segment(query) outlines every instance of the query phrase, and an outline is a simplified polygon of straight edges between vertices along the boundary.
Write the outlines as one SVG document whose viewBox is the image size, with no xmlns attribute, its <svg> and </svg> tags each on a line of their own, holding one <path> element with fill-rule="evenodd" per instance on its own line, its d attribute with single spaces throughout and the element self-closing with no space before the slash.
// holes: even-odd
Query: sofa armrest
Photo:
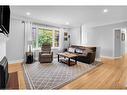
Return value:
<svg viewBox="0 0 127 95">
<path fill-rule="evenodd" d="M 90 63 L 94 62 L 95 58 L 96 52 L 90 52 L 86 55 L 88 56 L 86 57 L 90 59 Z"/>
</svg>

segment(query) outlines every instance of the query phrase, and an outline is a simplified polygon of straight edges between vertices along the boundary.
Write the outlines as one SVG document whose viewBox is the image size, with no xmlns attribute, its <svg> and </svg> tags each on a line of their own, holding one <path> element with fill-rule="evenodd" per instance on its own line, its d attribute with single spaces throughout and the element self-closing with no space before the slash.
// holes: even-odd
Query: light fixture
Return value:
<svg viewBox="0 0 127 95">
<path fill-rule="evenodd" d="M 108 9 L 104 9 L 103 12 L 106 13 L 108 12 Z"/>
<path fill-rule="evenodd" d="M 64 24 L 68 25 L 71 23 L 67 22 Z"/>
<path fill-rule="evenodd" d="M 26 12 L 26 14 L 28 17 L 31 13 L 30 12 Z"/>
</svg>

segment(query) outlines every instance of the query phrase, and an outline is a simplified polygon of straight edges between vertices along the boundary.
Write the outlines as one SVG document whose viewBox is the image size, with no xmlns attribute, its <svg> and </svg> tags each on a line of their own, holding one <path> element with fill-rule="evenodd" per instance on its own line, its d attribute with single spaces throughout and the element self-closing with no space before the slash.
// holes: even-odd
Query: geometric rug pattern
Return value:
<svg viewBox="0 0 127 95">
<path fill-rule="evenodd" d="M 35 62 L 31 64 L 29 64 L 23 63 L 23 65 L 25 76 L 26 83 L 27 89 L 58 89 L 62 87 L 68 83 L 79 77 L 89 71 L 101 64 L 100 62 L 95 62 L 91 64 L 86 64 L 81 62 L 77 62 L 77 64 L 72 66 L 69 66 L 65 64 L 57 62 L 57 60 L 55 60 L 51 63 L 43 63 Z"/>
</svg>

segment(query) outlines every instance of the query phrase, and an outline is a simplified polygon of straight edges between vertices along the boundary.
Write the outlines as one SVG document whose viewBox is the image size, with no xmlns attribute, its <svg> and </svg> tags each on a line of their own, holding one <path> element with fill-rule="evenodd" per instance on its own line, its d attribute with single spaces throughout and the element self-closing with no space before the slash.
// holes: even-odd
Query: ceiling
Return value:
<svg viewBox="0 0 127 95">
<path fill-rule="evenodd" d="M 62 25 L 75 27 L 84 24 L 87 26 L 97 26 L 112 23 L 119 22 L 127 20 L 127 6 L 11 6 L 11 11 L 12 15 L 16 15 L 30 18 L 42 21 L 43 22 L 53 23 L 58 25 Z M 103 11 L 105 8 L 109 10 L 107 11 L 109 12 L 105 13 Z M 30 12 L 32 14 L 28 16 L 27 17 L 26 12 Z M 64 24 L 67 22 L 69 22 L 69 25 Z"/>
</svg>

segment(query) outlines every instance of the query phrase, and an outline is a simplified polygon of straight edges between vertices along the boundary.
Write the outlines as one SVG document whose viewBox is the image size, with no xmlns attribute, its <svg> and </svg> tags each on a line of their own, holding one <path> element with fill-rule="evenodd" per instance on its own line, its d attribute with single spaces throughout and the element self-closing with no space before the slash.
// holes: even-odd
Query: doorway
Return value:
<svg viewBox="0 0 127 95">
<path fill-rule="evenodd" d="M 127 49 L 125 48 L 126 46 L 126 44 L 125 44 L 127 40 L 126 39 L 126 28 L 120 28 L 118 29 L 114 29 L 114 50 L 113 57 L 118 58 L 125 55 L 125 53 Z"/>
</svg>

